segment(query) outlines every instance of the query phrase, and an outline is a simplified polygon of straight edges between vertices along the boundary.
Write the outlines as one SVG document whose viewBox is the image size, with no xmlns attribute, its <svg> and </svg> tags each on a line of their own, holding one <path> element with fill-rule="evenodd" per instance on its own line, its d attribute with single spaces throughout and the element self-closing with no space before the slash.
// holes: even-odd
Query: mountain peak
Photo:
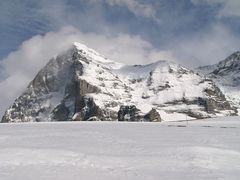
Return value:
<svg viewBox="0 0 240 180">
<path fill-rule="evenodd" d="M 40 71 L 20 97 L 16 99 L 12 106 L 7 110 L 1 122 L 53 121 L 78 120 L 109 120 L 152 121 L 161 121 L 160 114 L 163 120 L 190 118 L 202 118 L 226 113 L 231 114 L 234 112 L 222 93 L 211 81 L 174 62 L 163 61 L 159 61 L 146 65 L 123 65 L 110 60 L 94 50 L 80 43 L 74 42 L 72 48 L 68 51 L 50 60 L 48 64 Z"/>
<path fill-rule="evenodd" d="M 240 51 L 235 51 L 237 52 L 232 53 L 232 55 L 236 55 L 240 56 Z"/>
<path fill-rule="evenodd" d="M 92 61 L 97 61 L 102 63 L 106 63 L 109 64 L 114 63 L 114 62 L 107 58 L 103 55 L 97 52 L 96 50 L 92 49 L 85 45 L 81 43 L 77 42 L 73 42 L 73 46 L 77 51 L 83 55 L 88 59 Z"/>
<path fill-rule="evenodd" d="M 236 51 L 224 60 L 219 62 L 216 66 L 217 67 L 213 72 L 213 74 L 216 74 L 223 75 L 227 73 L 227 74 L 231 72 L 231 73 L 235 71 L 237 71 L 237 73 L 240 69 L 240 51 Z"/>
<path fill-rule="evenodd" d="M 229 61 L 240 61 L 240 51 L 237 51 L 233 53 L 223 61 L 226 61 L 224 62 Z M 221 62 L 220 61 L 220 63 L 221 63 Z"/>
<path fill-rule="evenodd" d="M 239 109 L 240 109 L 239 91 L 240 85 L 240 51 L 236 51 L 229 56 L 225 59 L 216 64 L 209 66 L 199 67 L 198 70 L 209 78 L 213 80 L 225 94 L 227 98 L 231 103 L 231 104 Z"/>
<path fill-rule="evenodd" d="M 88 51 L 90 50 L 96 53 L 98 53 L 96 51 L 90 48 L 84 44 L 77 42 L 73 42 L 73 45 L 77 50 Z"/>
</svg>

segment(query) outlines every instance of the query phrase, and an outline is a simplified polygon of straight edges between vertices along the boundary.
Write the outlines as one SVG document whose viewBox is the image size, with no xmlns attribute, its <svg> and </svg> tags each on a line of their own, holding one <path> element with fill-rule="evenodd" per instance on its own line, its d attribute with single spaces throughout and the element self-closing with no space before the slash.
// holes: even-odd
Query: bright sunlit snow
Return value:
<svg viewBox="0 0 240 180">
<path fill-rule="evenodd" d="M 139 180 L 204 180 L 238 180 L 240 176 L 240 124 L 239 117 L 231 117 L 227 118 L 215 119 L 197 121 L 181 122 L 145 123 L 92 122 L 35 123 L 13 124 L 0 124 L 0 179 L 3 180 L 44 180 L 80 180 L 118 180 L 122 179 Z"/>
</svg>

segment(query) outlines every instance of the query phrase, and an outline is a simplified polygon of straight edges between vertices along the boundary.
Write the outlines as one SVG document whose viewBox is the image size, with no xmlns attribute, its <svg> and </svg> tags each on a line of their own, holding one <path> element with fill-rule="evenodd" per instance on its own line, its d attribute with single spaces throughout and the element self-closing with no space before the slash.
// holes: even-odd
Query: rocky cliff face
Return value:
<svg viewBox="0 0 240 180">
<path fill-rule="evenodd" d="M 231 106 L 232 106 L 238 109 L 239 112 L 240 108 L 240 59 L 240 52 L 238 51 L 229 56 L 229 57 L 222 61 L 221 61 L 217 64 L 209 66 L 204 66 L 197 69 L 207 77 L 213 80 L 215 83 L 225 95 L 227 100 L 230 102 Z"/>
<path fill-rule="evenodd" d="M 21 96 L 17 98 L 13 104 L 6 112 L 1 122 L 18 122 L 41 121 L 64 121 L 68 120 L 83 121 L 99 120 L 140 121 L 150 121 L 175 120 L 190 118 L 200 118 L 218 116 L 232 115 L 237 112 L 229 103 L 222 92 L 213 81 L 177 64 L 164 61 L 160 61 L 146 65 L 138 65 L 130 66 L 117 63 L 106 58 L 95 51 L 79 43 L 75 43 L 71 49 L 56 57 L 50 60 L 48 64 L 40 71 Z"/>
</svg>

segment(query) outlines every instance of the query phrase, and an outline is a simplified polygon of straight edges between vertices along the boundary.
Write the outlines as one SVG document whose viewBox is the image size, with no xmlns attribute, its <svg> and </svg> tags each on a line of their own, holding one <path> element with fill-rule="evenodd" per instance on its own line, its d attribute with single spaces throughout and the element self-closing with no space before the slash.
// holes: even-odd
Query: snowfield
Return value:
<svg viewBox="0 0 240 180">
<path fill-rule="evenodd" d="M 0 124 L 0 180 L 80 180 L 162 180 L 239 180 L 240 176 L 240 117 L 229 117 L 227 118 L 211 119 L 198 121 L 180 122 L 147 123 L 111 122 L 74 122 L 40 123 L 4 124 Z"/>
</svg>

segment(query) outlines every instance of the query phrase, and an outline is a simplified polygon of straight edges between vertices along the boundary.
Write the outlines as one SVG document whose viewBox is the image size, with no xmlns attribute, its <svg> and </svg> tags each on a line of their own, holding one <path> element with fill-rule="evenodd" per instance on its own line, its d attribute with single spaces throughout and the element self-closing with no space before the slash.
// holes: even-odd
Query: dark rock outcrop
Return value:
<svg viewBox="0 0 240 180">
<path fill-rule="evenodd" d="M 130 106 L 126 105 L 127 106 L 122 105 L 119 110 L 118 113 L 118 121 L 128 121 L 135 122 L 139 121 L 152 122 L 161 122 L 162 120 L 159 113 L 158 113 L 156 109 L 154 109 L 150 110 L 147 114 L 144 115 L 144 114 L 140 112 L 140 110 L 135 107 L 137 106 L 131 105 Z"/>
<path fill-rule="evenodd" d="M 62 55 L 50 60 L 48 64 L 39 72 L 33 80 L 28 86 L 26 90 L 21 96 L 17 98 L 13 104 L 7 111 L 3 117 L 2 122 L 17 122 L 40 121 L 48 121 L 50 117 L 46 117 L 45 114 L 54 113 L 53 109 L 58 105 L 58 109 L 64 110 L 64 114 L 66 115 L 66 110 L 64 106 L 54 101 L 59 97 L 64 97 L 65 86 L 66 88 L 70 82 L 68 81 L 74 79 L 74 64 L 68 59 L 71 59 L 71 53 L 67 53 L 67 55 Z M 79 68 L 80 72 L 83 69 Z"/>
<path fill-rule="evenodd" d="M 139 110 L 137 109 L 135 105 L 126 106 L 122 105 L 121 107 L 120 105 L 120 110 L 118 112 L 118 121 L 139 121 L 140 117 L 138 115 Z"/>
<path fill-rule="evenodd" d="M 160 115 L 157 111 L 156 109 L 153 109 L 149 111 L 144 117 L 144 121 L 153 122 L 161 122 L 162 120 Z"/>
<path fill-rule="evenodd" d="M 100 108 L 95 104 L 92 97 L 84 96 L 82 99 L 80 105 L 81 103 L 82 108 L 77 112 L 76 113 L 74 118 L 73 116 L 73 120 L 78 121 L 86 121 L 97 120 L 101 120 L 102 116 L 102 112 Z"/>
</svg>

